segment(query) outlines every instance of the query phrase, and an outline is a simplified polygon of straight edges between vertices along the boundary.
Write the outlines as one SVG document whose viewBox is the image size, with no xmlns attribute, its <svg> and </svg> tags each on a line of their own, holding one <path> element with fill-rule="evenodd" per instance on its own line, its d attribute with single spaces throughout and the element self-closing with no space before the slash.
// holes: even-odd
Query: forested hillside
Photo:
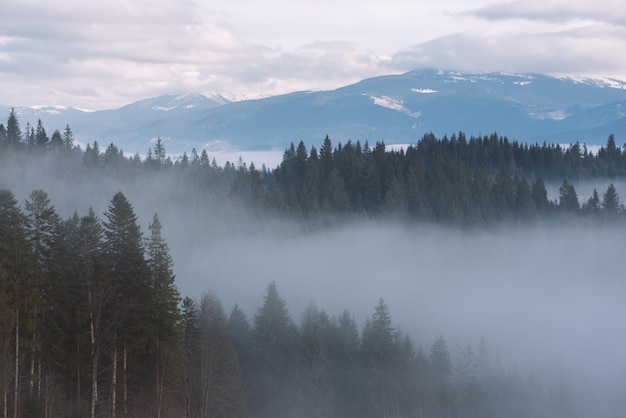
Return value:
<svg viewBox="0 0 626 418">
<path fill-rule="evenodd" d="M 148 151 L 147 158 L 127 157 L 112 143 L 102 152 L 96 142 L 82 150 L 75 146 L 70 126 L 49 136 L 42 125 L 21 127 L 13 111 L 0 127 L 0 401 L 3 417 L 131 416 L 136 417 L 414 417 L 583 416 L 594 409 L 564 375 L 545 383 L 523 378 L 517 370 L 505 367 L 481 337 L 450 348 L 444 335 L 418 345 L 392 321 L 391 309 L 382 298 L 366 302 L 374 309 L 361 325 L 349 311 L 327 313 L 311 301 L 299 321 L 294 319 L 275 282 L 268 283 L 260 307 L 236 305 L 227 313 L 215 293 L 180 295 L 175 282 L 176 268 L 164 236 L 169 229 L 183 229 L 189 242 L 209 229 L 202 225 L 184 226 L 180 219 L 165 223 L 159 213 L 152 213 L 145 236 L 133 205 L 121 188 L 147 188 L 143 196 L 165 196 L 165 208 L 184 206 L 186 211 L 213 212 L 205 217 L 213 229 L 228 213 L 255 217 L 261 228 L 271 228 L 275 219 L 290 219 L 304 232 L 355 221 L 384 220 L 414 224 L 439 224 L 470 229 L 511 223 L 524 226 L 583 221 L 592 228 L 624 222 L 624 209 L 613 183 L 626 176 L 626 154 L 612 136 L 596 154 L 579 145 L 522 144 L 497 135 L 467 138 L 462 134 L 442 138 L 426 135 L 404 151 L 388 151 L 384 144 L 336 143 L 326 136 L 319 148 L 301 143 L 286 150 L 280 167 L 270 170 L 241 162 L 219 167 L 204 150 L 170 158 L 160 140 Z M 572 183 L 583 179 L 612 183 L 581 202 Z M 102 214 L 92 210 L 90 199 L 101 199 L 108 178 L 118 190 L 105 196 L 108 203 Z M 549 200 L 545 182 L 559 182 L 558 198 Z M 80 207 L 71 207 L 67 195 L 85 193 Z M 21 203 L 16 194 L 27 195 Z"/>
<path fill-rule="evenodd" d="M 22 134 L 16 115 L 11 112 L 6 127 L 0 125 L 0 156 L 5 169 L 15 165 L 24 177 L 32 167 L 40 167 L 45 157 L 55 160 L 49 174 L 66 178 L 107 176 L 119 179 L 148 179 L 164 175 L 175 184 L 181 194 L 206 195 L 237 201 L 243 208 L 317 225 L 340 219 L 391 217 L 396 219 L 463 226 L 487 225 L 505 221 L 532 222 L 553 217 L 582 216 L 588 219 L 610 220 L 621 216 L 623 209 L 614 185 L 597 191 L 581 202 L 572 183 L 579 180 L 618 179 L 626 176 L 626 153 L 611 134 L 598 152 L 593 153 L 577 142 L 566 148 L 552 144 L 524 144 L 496 134 L 468 138 L 462 133 L 441 139 L 427 133 L 404 151 L 388 151 L 382 141 L 373 145 L 349 142 L 334 145 L 327 136 L 319 148 L 300 143 L 287 149 L 279 168 L 271 170 L 240 162 L 219 167 L 204 150 L 199 154 L 194 150 L 175 158 L 167 155 L 163 142 L 159 140 L 148 150 L 146 158 L 124 156 L 123 151 L 112 143 L 102 150 L 96 141 L 83 151 L 74 146 L 70 126 L 62 132 L 55 130 L 50 139 L 40 122 L 36 128 L 28 125 Z M 558 198 L 549 200 L 545 185 L 547 181 L 561 183 Z"/>
</svg>

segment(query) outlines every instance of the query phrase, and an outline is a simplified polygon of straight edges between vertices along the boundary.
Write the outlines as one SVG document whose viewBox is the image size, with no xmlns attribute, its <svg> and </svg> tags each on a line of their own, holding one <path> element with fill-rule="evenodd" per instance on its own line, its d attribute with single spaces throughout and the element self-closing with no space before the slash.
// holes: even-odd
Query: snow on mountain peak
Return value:
<svg viewBox="0 0 626 418">
<path fill-rule="evenodd" d="M 167 112 L 176 109 L 192 109 L 207 100 L 211 100 L 206 96 L 199 93 L 188 93 L 180 95 L 172 96 L 166 95 L 156 99 L 161 99 L 151 106 L 152 110 Z"/>
<path fill-rule="evenodd" d="M 429 89 L 430 88 L 420 89 L 414 88 L 410 90 L 413 92 L 423 94 L 430 94 L 439 92 L 437 90 Z"/>
<path fill-rule="evenodd" d="M 34 114 L 38 114 L 57 115 L 61 114 L 63 111 L 67 110 L 67 108 L 63 106 L 36 105 L 35 106 L 31 106 L 27 108 L 31 110 L 32 110 Z"/>
<path fill-rule="evenodd" d="M 559 110 L 547 111 L 534 111 L 536 112 L 530 111 L 528 112 L 529 116 L 535 119 L 540 120 L 546 120 L 561 121 L 565 119 L 571 115 L 563 109 L 557 109 Z"/>
<path fill-rule="evenodd" d="M 220 93 L 213 92 L 209 93 L 204 93 L 205 97 L 206 97 L 221 104 L 226 104 L 232 102 L 236 102 L 243 101 L 255 98 L 260 98 L 258 97 L 253 97 L 242 94 L 228 93 Z"/>
<path fill-rule="evenodd" d="M 617 89 L 626 90 L 626 82 L 616 79 L 608 77 L 592 77 L 580 76 L 564 75 L 555 77 L 558 79 L 572 82 L 576 84 L 584 84 L 596 87 L 605 88 L 612 88 Z"/>
<path fill-rule="evenodd" d="M 370 96 L 370 97 L 376 105 L 404 113 L 412 117 L 416 118 L 420 116 L 422 112 L 413 112 L 404 106 L 403 100 L 394 98 L 387 96 L 378 97 L 374 96 Z"/>
</svg>

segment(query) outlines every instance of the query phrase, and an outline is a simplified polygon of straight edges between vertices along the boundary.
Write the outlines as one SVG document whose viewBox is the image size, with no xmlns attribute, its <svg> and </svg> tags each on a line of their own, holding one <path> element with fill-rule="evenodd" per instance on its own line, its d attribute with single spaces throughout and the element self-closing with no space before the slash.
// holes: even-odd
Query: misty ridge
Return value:
<svg viewBox="0 0 626 418">
<path fill-rule="evenodd" d="M 10 119 L 0 130 L 0 189 L 10 191 L 25 213 L 35 190 L 44 190 L 57 214 L 67 224 L 75 212 L 85 218 L 91 210 L 104 223 L 119 191 L 127 198 L 147 241 L 157 213 L 172 262 L 172 278 L 183 301 L 172 314 L 170 347 L 155 349 L 153 336 L 141 336 L 145 343 L 132 345 L 127 352 L 134 364 L 122 371 L 122 338 L 115 344 L 109 330 L 103 330 L 101 350 L 93 362 L 86 324 L 78 324 L 85 338 L 63 337 L 85 352 L 81 360 L 55 347 L 57 357 L 47 359 L 35 324 L 25 329 L 21 342 L 15 342 L 15 321 L 7 320 L 2 329 L 4 346 L 3 405 L 10 411 L 46 411 L 50 416 L 91 415 L 172 416 L 539 416 L 619 416 L 624 407 L 626 364 L 623 332 L 626 260 L 622 254 L 626 221 L 620 195 L 626 170 L 626 154 L 611 135 L 598 153 L 589 153 L 583 145 L 521 144 L 498 135 L 466 138 L 464 134 L 441 138 L 426 134 L 407 150 L 388 152 L 383 144 L 333 143 L 327 136 L 319 146 L 291 145 L 275 170 L 240 163 L 217 166 L 206 152 L 191 152 L 172 161 L 159 141 L 145 159 L 126 157 L 113 143 L 101 151 L 95 142 L 84 151 L 74 147 L 69 127 L 48 138 L 43 127 L 22 133 Z M 260 333 L 273 302 L 277 340 L 263 340 Z M 9 280 L 10 257 L 3 246 L 2 279 Z M 90 371 L 94 362 L 99 366 L 97 392 Z M 45 391 L 45 377 L 55 375 L 54 390 Z M 210 373 L 198 365 L 203 357 L 216 368 Z M 118 380 L 112 381 L 113 364 L 120 365 Z M 339 337 L 354 336 L 351 346 Z M 78 384 L 75 370 L 83 370 Z"/>
</svg>

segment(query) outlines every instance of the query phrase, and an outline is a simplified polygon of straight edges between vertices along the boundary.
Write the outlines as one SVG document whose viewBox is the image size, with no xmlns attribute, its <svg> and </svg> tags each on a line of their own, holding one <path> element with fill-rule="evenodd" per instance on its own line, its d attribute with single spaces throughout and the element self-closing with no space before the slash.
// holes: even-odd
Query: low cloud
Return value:
<svg viewBox="0 0 626 418">
<path fill-rule="evenodd" d="M 88 3 L 72 0 L 57 5 L 36 0 L 6 3 L 0 18 L 0 88 L 4 91 L 3 104 L 14 106 L 45 104 L 95 109 L 115 108 L 143 98 L 188 92 L 221 93 L 253 98 L 304 90 L 332 89 L 370 77 L 428 67 L 468 70 L 591 74 L 624 78 L 626 59 L 617 52 L 626 49 L 626 14 L 616 1 L 577 5 L 558 1 L 493 3 L 484 5 L 479 1 L 442 5 L 427 0 L 416 5 L 400 1 L 390 4 L 377 1 L 336 3 L 322 2 L 274 3 L 262 9 L 247 2 L 232 4 L 217 2 L 207 7 L 190 0 L 153 3 L 146 0 L 95 1 Z M 354 16 L 347 24 L 345 15 Z M 459 13 L 461 7 L 472 9 Z"/>
<path fill-rule="evenodd" d="M 406 70 L 422 67 L 433 67 L 460 70 L 530 72 L 553 74 L 572 74 L 612 76 L 621 76 L 626 65 L 626 58 L 614 52 L 626 49 L 626 29 L 599 25 L 592 25 L 583 27 L 553 32 L 530 32 L 501 29 L 482 29 L 454 34 L 416 45 L 393 55 L 390 65 L 395 68 Z"/>
<path fill-rule="evenodd" d="M 10 105 L 33 105 L 32 97 L 47 97 L 55 105 L 65 105 L 96 109 L 118 107 L 136 99 L 171 93 L 200 92 L 221 92 L 250 97 L 280 94 L 296 90 L 333 88 L 374 75 L 382 74 L 381 59 L 372 51 L 361 51 L 349 42 L 315 42 L 288 49 L 245 41 L 224 19 L 224 14 L 208 14 L 208 20 L 200 20 L 201 13 L 194 4 L 183 5 L 166 2 L 157 7 L 139 2 L 102 3 L 97 1 L 91 10 L 82 3 L 70 2 L 59 10 L 45 4 L 38 10 L 34 1 L 10 5 L 9 13 L 0 18 L 0 56 L 3 62 L 0 85 L 7 94 L 2 98 Z M 88 97 L 73 91 L 90 92 Z M 29 88 L 26 80 L 36 80 Z M 27 87 L 14 89 L 18 85 Z"/>
<path fill-rule="evenodd" d="M 622 26 L 626 26 L 626 12 L 622 2 L 613 0 L 602 0 L 593 2 L 549 1 L 516 1 L 491 3 L 479 8 L 466 12 L 470 15 L 490 20 L 502 20 L 521 19 L 546 22 L 560 23 L 578 20 L 583 20 L 607 23 Z"/>
</svg>

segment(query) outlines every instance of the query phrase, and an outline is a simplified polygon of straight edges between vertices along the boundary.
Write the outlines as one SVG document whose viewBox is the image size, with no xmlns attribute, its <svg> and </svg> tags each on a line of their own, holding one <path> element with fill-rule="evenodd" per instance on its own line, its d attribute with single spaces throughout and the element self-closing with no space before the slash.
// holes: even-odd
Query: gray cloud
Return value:
<svg viewBox="0 0 626 418">
<path fill-rule="evenodd" d="M 621 75 L 626 67 L 626 57 L 616 52 L 626 49 L 626 28 L 608 27 L 601 24 L 553 32 L 542 32 L 534 33 L 497 29 L 485 29 L 459 33 L 430 41 L 399 52 L 393 56 L 391 63 L 393 67 L 404 70 L 426 66 L 475 71 L 498 71 L 535 72 L 552 74 Z"/>
<path fill-rule="evenodd" d="M 330 88 L 383 72 L 377 69 L 378 59 L 375 53 L 359 51 L 349 43 L 319 42 L 288 50 L 247 42 L 240 38 L 228 24 L 218 20 L 201 20 L 202 13 L 190 2 L 182 5 L 164 2 L 162 7 L 140 2 L 94 3 L 92 11 L 85 3 L 73 2 L 60 8 L 44 5 L 37 9 L 32 1 L 10 6 L 9 12 L 0 17 L 0 63 L 1 85 L 7 93 L 2 99 L 13 105 L 28 105 L 31 97 L 48 97 L 52 104 L 67 105 L 82 103 L 79 107 L 96 108 L 115 107 L 137 99 L 166 93 L 195 92 L 225 92 L 248 96 L 279 94 L 294 90 Z M 23 87 L 18 91 L 9 85 Z M 208 17 L 222 18 L 219 14 Z"/>
<path fill-rule="evenodd" d="M 138 99 L 165 94 L 194 92 L 230 94 L 241 97 L 259 97 L 301 90 L 331 89 L 369 77 L 427 66 L 454 69 L 581 73 L 626 78 L 626 61 L 618 52 L 624 50 L 625 27 L 600 23 L 584 26 L 548 24 L 530 27 L 526 24 L 498 21 L 512 17 L 554 22 L 594 14 L 620 21 L 622 12 L 611 13 L 605 1 L 598 9 L 552 2 L 545 3 L 499 3 L 480 7 L 481 1 L 447 2 L 445 7 L 432 1 L 383 3 L 378 1 L 329 3 L 302 1 L 296 4 L 277 1 L 262 9 L 249 2 L 228 3 L 214 2 L 209 9 L 197 2 L 130 0 L 84 2 L 73 0 L 57 4 L 25 0 L 6 4 L 0 17 L 0 83 L 4 104 L 16 106 L 38 104 L 64 105 L 96 109 L 118 107 Z M 469 27 L 473 30 L 442 36 L 451 30 L 462 30 Z M 473 6 L 472 11 L 464 14 L 454 11 Z M 485 28 L 483 19 L 492 20 Z"/>
<path fill-rule="evenodd" d="M 591 2 L 577 2 L 557 0 L 535 1 L 513 1 L 488 4 L 482 7 L 467 12 L 474 16 L 490 20 L 517 19 L 524 19 L 536 21 L 555 22 L 566 22 L 574 20 L 590 20 L 624 26 L 626 22 L 626 11 L 623 2 L 615 0 L 603 0 Z"/>
</svg>

